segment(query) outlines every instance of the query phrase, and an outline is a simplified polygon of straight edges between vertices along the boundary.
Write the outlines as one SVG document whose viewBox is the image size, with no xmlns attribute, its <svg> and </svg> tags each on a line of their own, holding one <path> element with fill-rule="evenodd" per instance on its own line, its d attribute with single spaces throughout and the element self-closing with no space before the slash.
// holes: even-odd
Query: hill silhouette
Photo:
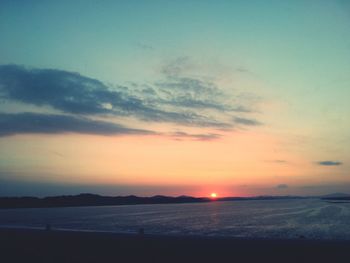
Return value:
<svg viewBox="0 0 350 263">
<path fill-rule="evenodd" d="M 52 196 L 40 198 L 38 197 L 0 197 L 0 209 L 11 208 L 36 208 L 59 207 L 91 206 L 125 205 L 148 204 L 164 204 L 187 203 L 198 203 L 202 202 L 225 201 L 273 200 L 290 199 L 297 199 L 316 198 L 326 200 L 342 200 L 340 201 L 350 200 L 350 195 L 348 194 L 338 193 L 320 196 L 295 196 L 291 195 L 281 196 L 269 196 L 267 195 L 263 196 L 241 197 L 225 197 L 210 199 L 212 198 L 200 197 L 195 197 L 182 195 L 176 197 L 160 195 L 157 195 L 149 197 L 141 197 L 133 195 L 125 196 L 105 196 L 88 193 L 82 193 L 78 195 L 72 195 Z"/>
<path fill-rule="evenodd" d="M 69 195 L 46 197 L 42 198 L 34 197 L 0 197 L 0 208 L 32 208 L 55 207 L 87 206 L 95 206 L 118 205 L 152 204 L 179 203 L 204 202 L 211 201 L 207 198 L 198 198 L 187 196 L 172 197 L 166 196 L 157 195 L 152 197 L 140 197 L 132 195 L 128 196 L 118 196 L 114 197 L 110 196 L 104 196 L 93 194 L 87 193 L 83 193 L 78 195 Z"/>
</svg>

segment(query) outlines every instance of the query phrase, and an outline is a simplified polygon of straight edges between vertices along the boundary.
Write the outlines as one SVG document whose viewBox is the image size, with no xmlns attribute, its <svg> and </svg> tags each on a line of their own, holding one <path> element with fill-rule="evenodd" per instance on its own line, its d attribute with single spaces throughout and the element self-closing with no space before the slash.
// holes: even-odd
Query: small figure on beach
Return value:
<svg viewBox="0 0 350 263">
<path fill-rule="evenodd" d="M 46 231 L 50 231 L 51 229 L 51 225 L 50 224 L 46 224 L 45 229 Z"/>
<path fill-rule="evenodd" d="M 139 228 L 138 233 L 140 236 L 144 235 L 144 228 Z"/>
</svg>

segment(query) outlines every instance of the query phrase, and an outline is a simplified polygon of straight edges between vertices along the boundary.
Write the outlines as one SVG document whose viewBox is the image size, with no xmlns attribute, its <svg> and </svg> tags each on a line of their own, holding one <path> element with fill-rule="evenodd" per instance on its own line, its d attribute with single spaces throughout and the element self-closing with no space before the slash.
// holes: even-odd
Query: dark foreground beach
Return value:
<svg viewBox="0 0 350 263">
<path fill-rule="evenodd" d="M 47 263 L 56 262 L 163 262 L 349 262 L 350 254 L 350 243 L 346 241 L 328 241 L 294 240 L 243 240 L 228 238 L 173 237 L 141 235 L 130 235 L 107 233 L 77 232 L 57 231 L 0 229 L 0 262 L 4 263 L 11 262 L 35 263 L 43 262 Z"/>
</svg>

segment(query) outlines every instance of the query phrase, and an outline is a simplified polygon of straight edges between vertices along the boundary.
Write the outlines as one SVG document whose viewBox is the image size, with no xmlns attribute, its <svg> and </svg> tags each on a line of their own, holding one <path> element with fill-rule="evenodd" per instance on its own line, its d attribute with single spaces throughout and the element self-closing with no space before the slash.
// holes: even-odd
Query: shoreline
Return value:
<svg viewBox="0 0 350 263">
<path fill-rule="evenodd" d="M 185 239 L 193 239 L 216 240 L 246 241 L 256 241 L 261 242 L 265 241 L 270 242 L 282 242 L 289 243 L 287 242 L 310 243 L 321 243 L 332 244 L 334 243 L 339 244 L 341 243 L 350 245 L 350 236 L 349 239 L 322 238 L 311 238 L 303 236 L 297 237 L 299 236 L 282 238 L 254 237 L 241 236 L 219 235 L 211 235 L 189 234 L 159 234 L 149 233 L 143 229 L 142 237 L 151 238 L 156 238 Z M 33 226 L 34 227 L 26 226 L 22 226 L 0 225 L 0 233 L 7 230 L 11 231 L 26 232 L 36 232 L 59 233 L 88 233 L 100 235 L 125 236 L 136 237 L 140 237 L 140 235 L 136 228 L 135 231 L 128 231 L 122 232 L 102 230 L 77 229 L 61 228 L 57 228 L 50 226 L 49 230 L 45 229 L 45 224 L 41 227 Z"/>
<path fill-rule="evenodd" d="M 312 262 L 337 262 L 350 256 L 350 241 L 340 240 L 278 239 L 249 239 L 222 237 L 178 236 L 171 236 L 130 234 L 105 232 L 51 230 L 0 228 L 0 259 L 7 259 L 1 262 L 114 262 L 121 260 L 125 262 L 215 262 L 219 260 L 227 262 L 227 260 L 241 262 L 296 262 L 302 260 Z"/>
<path fill-rule="evenodd" d="M 134 205 L 141 205 L 182 204 L 186 204 L 218 202 L 245 201 L 265 201 L 284 200 L 307 199 L 320 199 L 320 197 L 292 196 L 269 196 L 235 197 L 220 197 L 216 198 L 204 197 L 180 196 L 161 196 L 159 195 L 146 197 L 134 196 L 104 196 L 88 193 L 84 193 L 86 194 L 57 196 L 39 197 L 32 196 L 10 197 L 0 197 L 0 209 L 15 209 L 38 208 L 50 208 L 73 207 L 119 206 Z"/>
<path fill-rule="evenodd" d="M 162 234 L 152 233 L 147 232 L 147 229 L 142 228 L 143 232 L 142 236 L 152 238 L 162 238 L 197 239 L 220 240 L 245 241 L 254 241 L 281 242 L 316 243 L 323 243 L 330 244 L 335 243 L 340 244 L 338 243 L 350 244 L 350 236 L 349 239 L 323 238 L 312 238 L 301 235 L 302 236 L 288 237 L 283 238 L 269 237 L 257 237 L 241 236 L 219 235 L 181 234 L 170 234 L 166 233 Z M 139 231 L 141 229 L 135 229 L 135 231 L 117 231 L 99 230 L 83 229 L 61 228 L 52 227 L 50 224 L 50 230 L 47 230 L 45 225 L 41 226 L 20 226 L 4 225 L 0 225 L 0 233 L 7 230 L 11 231 L 28 232 L 37 232 L 60 233 L 88 233 L 100 235 L 108 235 L 137 237 L 140 236 Z"/>
<path fill-rule="evenodd" d="M 274 238 L 252 237 L 219 236 L 197 235 L 166 234 L 156 234 L 148 233 L 140 234 L 136 231 L 132 232 L 119 232 L 96 230 L 54 228 L 46 231 L 45 226 L 41 227 L 20 227 L 4 226 L 0 226 L 0 234 L 4 232 L 9 232 L 26 233 L 35 234 L 39 233 L 56 234 L 84 234 L 82 235 L 88 234 L 100 236 L 105 235 L 119 237 L 135 237 L 164 239 L 168 239 L 205 240 L 213 240 L 242 241 L 271 242 L 295 243 L 293 242 L 301 243 L 316 243 L 335 244 L 339 244 L 341 243 L 350 245 L 350 240 L 344 239 L 323 239 L 301 238 Z"/>
</svg>

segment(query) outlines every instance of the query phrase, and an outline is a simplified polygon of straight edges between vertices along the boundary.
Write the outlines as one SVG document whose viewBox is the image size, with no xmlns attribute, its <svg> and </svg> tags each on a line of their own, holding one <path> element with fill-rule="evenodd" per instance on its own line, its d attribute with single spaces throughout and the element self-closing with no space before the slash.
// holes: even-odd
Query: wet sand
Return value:
<svg viewBox="0 0 350 263">
<path fill-rule="evenodd" d="M 34 262 L 43 262 L 47 263 L 56 262 L 162 262 L 264 262 L 349 262 L 350 254 L 350 241 L 319 241 L 302 239 L 298 240 L 259 240 L 227 238 L 181 237 L 175 237 L 144 235 L 134 235 L 107 233 L 55 231 L 8 229 L 0 229 L 0 262 L 6 263 L 19 262 L 23 263 Z"/>
</svg>

